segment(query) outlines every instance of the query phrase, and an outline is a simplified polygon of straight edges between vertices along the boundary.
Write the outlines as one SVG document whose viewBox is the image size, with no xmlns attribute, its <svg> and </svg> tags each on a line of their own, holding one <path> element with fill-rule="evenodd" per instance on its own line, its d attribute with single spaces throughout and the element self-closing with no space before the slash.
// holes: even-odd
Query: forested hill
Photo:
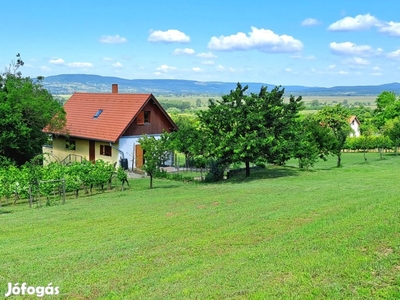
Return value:
<svg viewBox="0 0 400 300">
<path fill-rule="evenodd" d="M 65 74 L 46 77 L 44 81 L 44 86 L 53 94 L 71 94 L 74 92 L 111 92 L 111 84 L 115 83 L 119 85 L 119 92 L 140 93 L 152 93 L 156 95 L 222 95 L 227 94 L 236 87 L 236 82 L 204 82 L 189 80 L 163 79 L 135 79 L 131 80 L 115 77 L 106 77 L 97 75 L 75 74 Z M 350 96 L 377 95 L 384 91 L 400 92 L 400 83 L 388 83 L 390 84 L 378 85 L 354 86 L 339 86 L 327 88 L 319 87 L 293 86 L 283 86 L 287 94 L 310 96 L 316 95 L 325 96 Z M 249 85 L 249 92 L 259 92 L 261 85 L 268 86 L 269 90 L 275 86 L 274 84 L 247 82 L 241 82 L 242 86 Z"/>
</svg>

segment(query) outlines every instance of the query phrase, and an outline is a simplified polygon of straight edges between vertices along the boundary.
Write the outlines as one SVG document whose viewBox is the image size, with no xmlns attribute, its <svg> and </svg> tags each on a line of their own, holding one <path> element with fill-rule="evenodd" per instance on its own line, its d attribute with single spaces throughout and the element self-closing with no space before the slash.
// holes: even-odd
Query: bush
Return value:
<svg viewBox="0 0 400 300">
<path fill-rule="evenodd" d="M 206 175 L 205 178 L 205 182 L 216 182 L 222 180 L 223 180 L 225 171 L 228 166 L 228 164 L 223 162 L 219 160 L 211 159 L 209 162 L 209 171 Z"/>
</svg>

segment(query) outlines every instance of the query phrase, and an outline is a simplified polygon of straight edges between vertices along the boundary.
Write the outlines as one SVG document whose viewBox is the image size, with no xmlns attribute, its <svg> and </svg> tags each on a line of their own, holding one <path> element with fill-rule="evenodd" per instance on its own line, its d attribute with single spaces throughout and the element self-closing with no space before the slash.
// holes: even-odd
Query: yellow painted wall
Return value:
<svg viewBox="0 0 400 300">
<path fill-rule="evenodd" d="M 77 139 L 72 139 L 76 141 L 76 146 L 74 150 L 66 149 L 66 138 L 61 136 L 57 137 L 54 137 L 52 147 L 44 146 L 43 149 L 43 153 L 49 155 L 46 155 L 46 160 L 49 162 L 56 161 L 61 161 L 69 155 L 71 154 L 75 155 L 79 155 L 85 158 L 85 159 L 89 159 L 89 140 Z M 118 161 L 119 155 L 118 151 L 114 148 L 112 148 L 112 156 L 100 155 L 100 145 L 109 145 L 109 142 L 101 142 L 95 141 L 95 160 L 101 159 L 107 162 L 113 163 Z M 118 148 L 118 144 L 113 144 L 113 146 Z"/>
</svg>

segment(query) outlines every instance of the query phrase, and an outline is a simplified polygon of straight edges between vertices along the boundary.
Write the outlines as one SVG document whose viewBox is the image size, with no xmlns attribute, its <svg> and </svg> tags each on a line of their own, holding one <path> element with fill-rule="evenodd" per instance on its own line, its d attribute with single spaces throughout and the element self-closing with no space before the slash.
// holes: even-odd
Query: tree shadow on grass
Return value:
<svg viewBox="0 0 400 300">
<path fill-rule="evenodd" d="M 163 185 L 157 186 L 159 185 L 153 185 L 152 190 L 159 189 L 166 189 L 173 188 L 177 188 L 180 186 L 178 185 L 171 184 L 169 185 Z"/>
<path fill-rule="evenodd" d="M 221 182 L 222 183 L 239 183 L 248 182 L 261 179 L 274 179 L 284 177 L 299 176 L 299 172 L 305 172 L 297 168 L 288 166 L 270 166 L 264 169 L 252 170 L 250 173 L 250 177 L 245 178 L 245 171 L 239 173 L 228 179 Z"/>
</svg>

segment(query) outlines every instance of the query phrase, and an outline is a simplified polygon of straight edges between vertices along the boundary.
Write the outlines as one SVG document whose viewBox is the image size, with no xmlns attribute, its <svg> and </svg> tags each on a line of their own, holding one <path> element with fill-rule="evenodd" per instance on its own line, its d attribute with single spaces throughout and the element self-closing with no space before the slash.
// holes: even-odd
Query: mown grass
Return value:
<svg viewBox="0 0 400 300">
<path fill-rule="evenodd" d="M 316 165 L 315 170 L 310 172 L 299 171 L 291 161 L 287 167 L 269 167 L 265 170 L 255 171 L 247 180 L 242 174 L 219 184 L 189 183 L 155 179 L 153 191 L 148 189 L 148 179 L 132 180 L 128 191 L 104 193 L 76 199 L 67 199 L 66 205 L 33 209 L 9 206 L 0 209 L 10 211 L 0 215 L 0 271 L 0 293 L 5 294 L 8 282 L 45 286 L 51 282 L 60 289 L 62 299 L 395 299 L 400 297 L 400 199 L 398 185 L 400 158 L 390 156 L 380 161 L 378 154 L 370 154 L 368 162 L 364 162 L 362 154 L 346 154 L 342 155 L 344 168 L 335 168 L 334 158 Z"/>
</svg>

